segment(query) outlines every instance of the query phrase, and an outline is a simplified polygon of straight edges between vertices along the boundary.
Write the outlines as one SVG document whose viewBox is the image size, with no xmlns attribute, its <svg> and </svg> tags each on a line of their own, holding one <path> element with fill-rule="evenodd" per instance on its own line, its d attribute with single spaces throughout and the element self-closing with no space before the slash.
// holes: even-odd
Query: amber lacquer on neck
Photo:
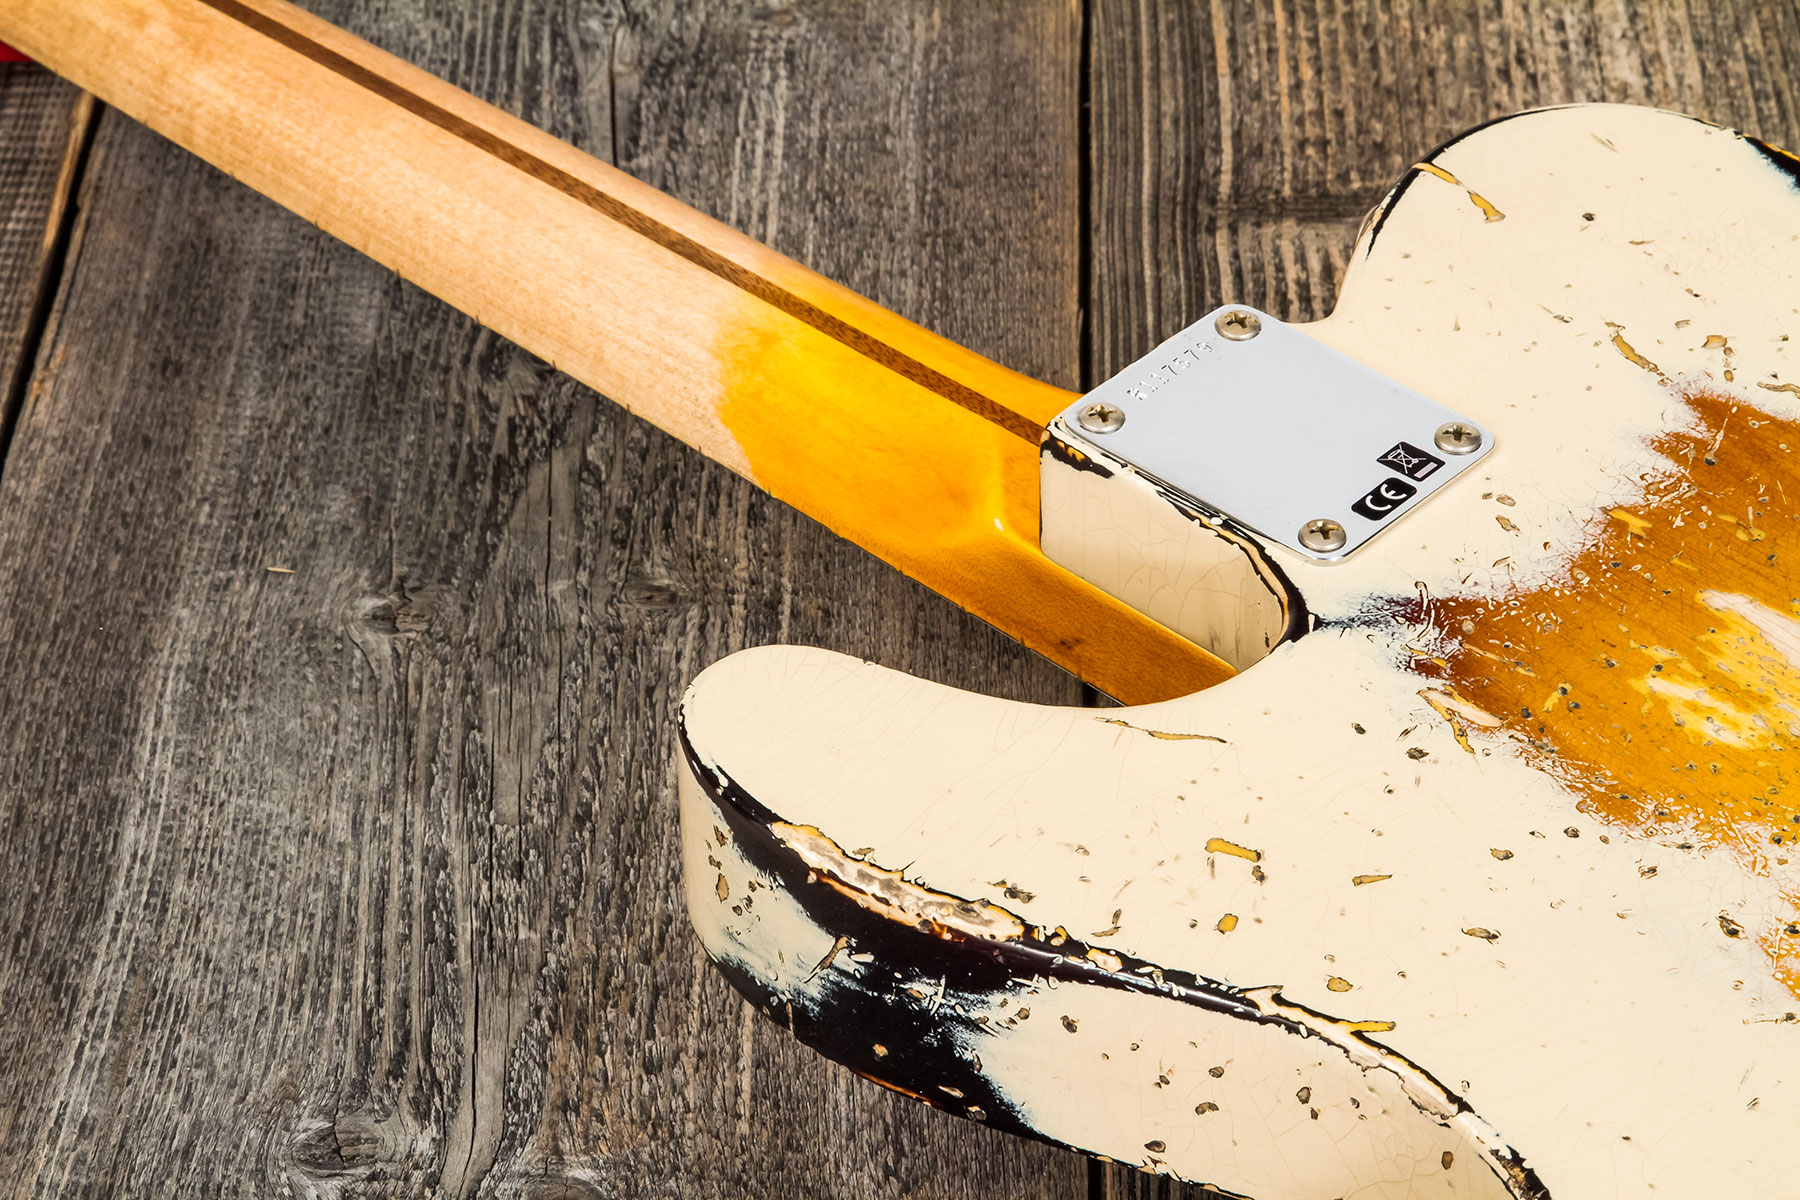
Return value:
<svg viewBox="0 0 1800 1200">
<path fill-rule="evenodd" d="M 99 0 L 73 7 L 47 0 L 0 0 L 0 34 L 63 74 L 821 522 L 1107 691 L 1137 701 L 1185 693 L 1227 677 L 1230 669 L 1202 649 L 1045 561 L 1036 549 L 1035 445 L 1044 420 L 1069 402 L 1068 394 L 1002 368 L 885 310 L 605 164 L 279 0 Z"/>
</svg>

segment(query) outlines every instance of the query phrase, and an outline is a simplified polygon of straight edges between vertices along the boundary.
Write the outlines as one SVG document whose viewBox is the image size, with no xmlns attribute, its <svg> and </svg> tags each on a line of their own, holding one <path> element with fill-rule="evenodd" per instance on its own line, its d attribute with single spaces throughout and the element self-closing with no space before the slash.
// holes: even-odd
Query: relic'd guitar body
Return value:
<svg viewBox="0 0 1800 1200">
<path fill-rule="evenodd" d="M 1196 604 L 1242 663 L 1245 625 L 1282 641 L 1232 680 L 1178 701 L 1108 710 L 1033 707 L 954 691 L 834 654 L 782 647 L 740 653 L 700 675 L 685 704 L 692 777 L 682 801 L 690 907 L 707 948 L 737 985 L 800 1037 L 856 1070 L 953 1112 L 1262 1200 L 1340 1196 L 1800 1196 L 1791 1157 L 1800 1129 L 1800 808 L 1791 789 L 1800 739 L 1800 423 L 1800 196 L 1795 159 L 1733 132 L 1655 110 L 1575 107 L 1505 119 L 1448 144 L 1405 176 L 1363 230 L 1337 311 L 1308 336 L 1455 410 L 1492 451 L 1341 561 L 1321 561 L 1282 544 L 1291 527 L 1235 528 L 1103 452 L 1136 419 L 1159 421 L 1157 381 L 1207 410 L 1285 403 L 1283 389 L 1314 387 L 1308 427 L 1229 448 L 1277 488 L 1313 490 L 1288 464 L 1320 442 L 1352 453 L 1369 435 L 1352 379 L 1284 376 L 1281 355 L 1266 359 L 1267 387 L 1210 387 L 1244 346 L 1202 321 L 1104 388 L 1125 423 L 1072 449 L 1046 436 L 1045 533 L 1078 543 L 1068 559 L 1156 612 Z M 1377 433 L 1449 463 L 1429 426 Z M 1408 473 L 1367 453 L 1357 488 Z M 1239 570 L 1267 589 L 1211 586 Z"/>
<path fill-rule="evenodd" d="M 1181 700 L 1117 710 L 1046 709 L 963 694 L 829 653 L 772 647 L 722 661 L 693 684 L 684 729 L 695 776 L 683 799 L 690 906 L 705 943 L 737 985 L 803 1038 L 859 1071 L 952 1111 L 1251 1197 L 1800 1195 L 1789 1158 L 1800 1123 L 1800 877 L 1791 759 L 1800 733 L 1799 496 L 1800 201 L 1793 159 L 1730 131 L 1646 109 L 1568 108 L 1507 119 L 1452 142 L 1402 179 L 1363 233 L 1335 315 L 1306 333 L 1478 423 L 1493 450 L 1343 561 L 1317 561 L 1255 531 L 1228 531 L 1114 460 L 1046 468 L 1046 525 L 1079 525 L 1087 558 L 1147 604 L 1204 602 L 1217 629 L 1242 620 L 1286 638 L 1234 680 Z M 1328 390 L 1289 439 L 1233 447 L 1278 487 L 1307 488 L 1283 463 L 1312 439 L 1355 444 L 1365 415 Z M 1212 591 L 1191 564 L 1235 555 L 1279 603 L 1276 623 L 1246 590 Z M 1202 323 L 1120 377 L 1138 385 L 1183 351 L 1237 349 Z M 1270 396 L 1200 386 L 1190 403 L 1255 406 Z"/>
<path fill-rule="evenodd" d="M 4 1 L 0 35 L 941 590 L 1135 708 L 1050 709 L 962 693 L 831 653 L 779 646 L 731 656 L 695 680 L 684 710 L 683 845 L 694 927 L 728 979 L 792 1033 L 866 1076 L 956 1114 L 1262 1200 L 1398 1197 L 1800 1197 L 1800 890 L 1790 758 L 1800 746 L 1800 350 L 1800 173 L 1793 158 L 1745 136 L 1670 113 L 1570 107 L 1495 122 L 1432 153 L 1402 179 L 1364 227 L 1336 314 L 1304 329 L 1239 307 L 1210 316 L 1085 398 L 1042 387 L 947 344 L 406 65 L 272 0 Z"/>
</svg>

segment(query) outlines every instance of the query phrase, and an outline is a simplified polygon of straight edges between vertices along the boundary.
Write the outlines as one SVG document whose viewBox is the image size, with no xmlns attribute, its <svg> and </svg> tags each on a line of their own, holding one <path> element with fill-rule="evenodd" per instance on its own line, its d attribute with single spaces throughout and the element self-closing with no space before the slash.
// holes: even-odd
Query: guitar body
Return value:
<svg viewBox="0 0 1800 1200">
<path fill-rule="evenodd" d="M 1800 812 L 1787 778 L 1800 737 L 1800 474 L 1800 199 L 1794 159 L 1734 132 L 1650 109 L 1578 107 L 1524 114 L 1466 134 L 1411 171 L 1365 227 L 1336 313 L 1308 333 L 1495 431 L 1490 455 L 1346 561 L 1325 564 L 1261 544 L 1298 632 L 1233 679 L 1180 700 L 1124 709 L 1045 708 L 964 693 L 826 652 L 786 647 L 743 652 L 705 671 L 685 702 L 684 855 L 694 927 L 730 981 L 800 1038 L 860 1073 L 951 1112 L 1259 1200 L 1451 1196 L 1800 1196 L 1789 1153 L 1800 1121 Z"/>
</svg>

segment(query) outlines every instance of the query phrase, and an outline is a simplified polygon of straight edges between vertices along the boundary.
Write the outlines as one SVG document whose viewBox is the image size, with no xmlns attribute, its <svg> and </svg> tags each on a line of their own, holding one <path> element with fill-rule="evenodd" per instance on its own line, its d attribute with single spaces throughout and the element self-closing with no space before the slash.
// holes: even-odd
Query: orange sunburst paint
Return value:
<svg viewBox="0 0 1800 1200">
<path fill-rule="evenodd" d="M 1499 731 L 1524 741 L 1529 759 L 1575 792 L 1580 807 L 1620 829 L 1690 849 L 1728 851 L 1743 870 L 1760 877 L 1789 875 L 1800 829 L 1800 588 L 1792 580 L 1800 543 L 1800 494 L 1800 428 L 1718 395 L 1702 393 L 1685 397 L 1696 423 L 1651 444 L 1675 469 L 1650 482 L 1641 502 L 1607 512 L 1588 544 L 1573 558 L 1566 583 L 1482 598 L 1433 601 L 1428 618 L 1460 646 L 1440 664 L 1420 660 L 1419 673 L 1440 679 L 1471 705 L 1502 720 Z M 1720 913 L 1720 936 L 1753 936 L 1772 959 L 1778 979 L 1800 996 L 1800 887 L 1782 886 L 1785 911 L 1759 928 L 1745 929 L 1734 914 Z"/>
</svg>

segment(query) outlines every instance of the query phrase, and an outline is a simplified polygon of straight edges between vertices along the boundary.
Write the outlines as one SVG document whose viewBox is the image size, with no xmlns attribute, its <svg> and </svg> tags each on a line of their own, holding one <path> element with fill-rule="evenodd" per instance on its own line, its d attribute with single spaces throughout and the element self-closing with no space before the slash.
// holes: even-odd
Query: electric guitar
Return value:
<svg viewBox="0 0 1800 1200">
<path fill-rule="evenodd" d="M 1131 706 L 1050 709 L 962 693 L 831 653 L 779 646 L 728 657 L 695 680 L 684 708 L 683 844 L 694 928 L 727 979 L 798 1037 L 867 1077 L 961 1116 L 1260 1200 L 1365 1197 L 1800 1196 L 1788 1153 L 1800 1122 L 1800 816 L 1786 780 L 1800 728 L 1800 629 L 1790 457 L 1800 445 L 1800 164 L 1757 139 L 1666 112 L 1597 106 L 1534 112 L 1485 126 L 1423 157 L 1369 217 L 1333 317 L 1307 327 L 1228 305 L 1084 397 L 1044 387 L 948 344 L 451 87 L 275 0 L 4 0 L 0 36 L 767 488 Z"/>
<path fill-rule="evenodd" d="M 1800 731 L 1792 452 L 1800 449 L 1796 161 L 1752 138 L 1661 111 L 1576 106 L 1499 121 L 1433 152 L 1398 183 L 1363 232 L 1335 314 L 1301 332 L 1236 309 L 1184 331 L 1053 423 L 1044 441 L 1044 539 L 1067 563 L 1241 662 L 1240 676 L 1182 700 L 1104 711 L 1035 707 L 960 693 L 836 655 L 783 647 L 742 653 L 703 672 L 686 699 L 684 734 L 693 773 L 682 797 L 690 906 L 704 942 L 739 988 L 830 1056 L 944 1109 L 1248 1197 L 1800 1195 L 1784 1161 L 1800 1116 L 1800 877 L 1788 756 Z M 1171 486 L 1192 457 L 1266 480 L 1272 494 L 1208 507 L 1208 479 Z M 1454 412 L 1413 411 L 1357 370 L 1325 371 L 1330 348 Z M 1250 432 L 1206 447 L 1194 424 Z"/>
</svg>

